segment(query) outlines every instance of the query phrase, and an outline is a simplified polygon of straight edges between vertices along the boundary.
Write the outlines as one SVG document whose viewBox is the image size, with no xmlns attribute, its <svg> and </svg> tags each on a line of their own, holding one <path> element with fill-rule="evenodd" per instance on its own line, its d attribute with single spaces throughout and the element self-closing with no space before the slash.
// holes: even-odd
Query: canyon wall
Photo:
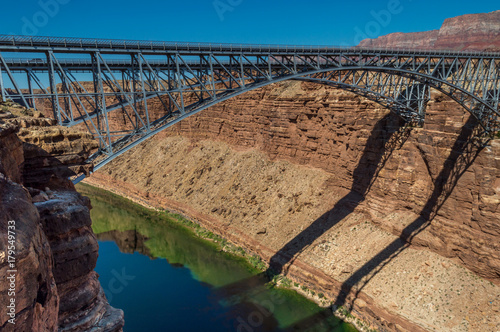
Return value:
<svg viewBox="0 0 500 332">
<path fill-rule="evenodd" d="M 500 171 L 499 163 L 500 141 L 495 140 L 484 146 L 474 136 L 475 122 L 458 104 L 439 93 L 433 93 L 426 112 L 424 128 L 404 128 L 399 118 L 381 106 L 348 92 L 309 83 L 285 82 L 253 91 L 216 105 L 185 120 L 131 150 L 91 176 L 88 181 L 152 205 L 180 211 L 249 250 L 257 253 L 278 270 L 320 292 L 337 305 L 345 305 L 381 330 L 400 331 L 436 330 L 441 331 L 487 330 L 500 327 L 500 321 L 496 301 L 500 276 L 499 237 Z"/>
<path fill-rule="evenodd" d="M 358 46 L 367 47 L 376 47 L 428 49 L 434 49 L 474 51 L 483 51 L 500 52 L 500 11 L 496 11 L 491 13 L 471 14 L 446 19 L 439 30 L 434 30 L 425 32 L 409 33 L 393 33 L 373 39 L 367 39 L 362 41 Z"/>
<path fill-rule="evenodd" d="M 84 162 L 96 144 L 89 134 L 75 132 L 55 125 L 55 121 L 12 104 L 3 104 L 0 116 L 0 269 L 2 277 L 10 275 L 7 271 L 11 269 L 8 263 L 8 225 L 15 224 L 15 266 L 16 270 L 15 295 L 9 294 L 10 283 L 3 279 L 0 285 L 0 302 L 5 305 L 13 297 L 16 302 L 15 310 L 16 315 L 15 324 L 8 323 L 7 306 L 0 307 L 0 330 L 5 331 L 121 331 L 123 324 L 123 311 L 112 308 L 107 302 L 94 269 L 98 255 L 97 240 L 91 229 L 90 210 L 90 201 L 77 193 L 67 177 L 78 172 L 89 172 L 92 167 Z"/>
<path fill-rule="evenodd" d="M 288 83 L 280 86 L 267 88 L 238 97 L 229 102 L 215 106 L 176 125 L 167 134 L 175 134 L 198 141 L 206 139 L 223 141 L 235 147 L 255 148 L 267 154 L 271 160 L 287 160 L 293 163 L 320 169 L 332 174 L 334 192 L 349 190 L 365 196 L 363 200 L 364 209 L 375 223 L 399 236 L 408 224 L 433 209 L 432 204 L 441 204 L 429 227 L 412 242 L 427 247 L 443 256 L 452 257 L 480 275 L 500 285 L 500 268 L 499 245 L 500 227 L 498 223 L 500 196 L 500 141 L 494 141 L 487 148 L 480 150 L 460 135 L 470 116 L 457 103 L 436 92 L 426 111 L 426 122 L 423 128 L 414 128 L 407 137 L 397 137 L 406 141 L 400 145 L 389 146 L 399 119 L 386 114 L 385 110 L 352 94 L 311 84 Z M 448 196 L 446 202 L 432 195 L 442 181 L 447 182 L 453 181 L 456 186 L 440 193 Z M 443 179 L 443 167 L 451 168 Z M 455 177 L 450 172 L 464 173 Z M 464 152 L 461 157 L 453 155 Z"/>
</svg>

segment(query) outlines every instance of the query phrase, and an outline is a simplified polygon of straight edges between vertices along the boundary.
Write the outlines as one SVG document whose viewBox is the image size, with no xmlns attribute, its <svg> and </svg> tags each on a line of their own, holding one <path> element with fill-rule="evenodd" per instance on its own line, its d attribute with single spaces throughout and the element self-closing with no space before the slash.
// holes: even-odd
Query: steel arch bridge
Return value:
<svg viewBox="0 0 500 332">
<path fill-rule="evenodd" d="M 3 100 L 12 99 L 34 109 L 51 109 L 60 126 L 85 126 L 99 142 L 99 149 L 90 158 L 98 169 L 126 151 L 166 128 L 206 108 L 248 91 L 285 80 L 299 80 L 329 85 L 353 92 L 381 104 L 413 124 L 422 125 L 425 119 L 425 110 L 432 88 L 443 92 L 476 117 L 485 135 L 493 135 L 500 130 L 500 53 L 407 50 L 403 49 L 374 49 L 309 46 L 250 45 L 160 42 L 16 36 L 0 35 L 0 88 Z"/>
</svg>

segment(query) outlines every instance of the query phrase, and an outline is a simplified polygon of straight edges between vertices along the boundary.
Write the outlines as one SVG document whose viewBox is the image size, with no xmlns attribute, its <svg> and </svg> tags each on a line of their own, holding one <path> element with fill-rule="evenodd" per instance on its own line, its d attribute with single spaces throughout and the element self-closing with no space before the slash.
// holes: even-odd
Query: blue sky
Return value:
<svg viewBox="0 0 500 332">
<path fill-rule="evenodd" d="M 367 1 L 303 0 L 274 1 L 254 0 L 188 0 L 178 1 L 86 0 L 25 0 L 21 1 L 6 1 L 2 3 L 0 15 L 0 34 L 26 34 L 44 36 L 91 37 L 145 40 L 262 43 L 332 45 L 353 45 L 365 36 L 372 37 L 393 32 L 408 32 L 438 29 L 446 18 L 471 13 L 489 12 L 500 9 L 498 0 L 479 1 L 401 0 Z"/>
</svg>

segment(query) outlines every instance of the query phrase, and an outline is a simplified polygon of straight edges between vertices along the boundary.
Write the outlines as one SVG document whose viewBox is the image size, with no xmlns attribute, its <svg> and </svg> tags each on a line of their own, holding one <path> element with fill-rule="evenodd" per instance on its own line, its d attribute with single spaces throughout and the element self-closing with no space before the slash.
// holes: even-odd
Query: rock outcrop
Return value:
<svg viewBox="0 0 500 332">
<path fill-rule="evenodd" d="M 391 33 L 387 35 L 381 36 L 375 39 L 365 39 L 360 42 L 359 46 L 369 48 L 395 48 L 418 49 L 424 49 L 422 50 L 432 49 L 439 37 L 439 30 L 431 30 L 431 31 L 408 33 L 400 33 L 402 32 Z"/>
<path fill-rule="evenodd" d="M 425 32 L 409 33 L 393 33 L 373 39 L 365 39 L 358 45 L 364 47 L 377 47 L 427 49 L 439 49 L 463 51 L 485 51 L 500 52 L 500 11 L 495 11 L 490 13 L 472 14 L 446 19 L 440 29 Z"/>
<path fill-rule="evenodd" d="M 97 148 L 97 143 L 93 138 L 91 134 L 87 132 L 77 131 L 56 125 L 56 121 L 52 119 L 43 117 L 40 113 L 36 112 L 36 117 L 27 116 L 23 117 L 16 117 L 7 121 L 18 128 L 17 136 L 23 143 L 24 156 L 23 181 L 26 186 L 35 188 L 44 189 L 47 184 L 51 186 L 56 186 L 57 179 L 66 179 L 77 174 L 84 174 L 89 175 L 92 170 L 92 164 L 85 162 L 90 153 Z"/>
<path fill-rule="evenodd" d="M 446 19 L 440 29 L 438 38 L 433 47 L 439 49 L 468 50 L 491 51 L 500 51 L 500 10 L 490 13 L 472 14 Z"/>
<path fill-rule="evenodd" d="M 21 140 L 16 136 L 17 128 L 14 124 L 2 123 L 0 129 L 0 139 L 3 143 L 0 147 L 0 171 L 8 178 L 15 182 L 19 183 L 21 182 L 22 168 L 24 157 Z"/>
<path fill-rule="evenodd" d="M 40 220 L 44 231 L 50 243 L 54 260 L 54 266 L 53 271 L 60 299 L 59 318 L 59 331 L 88 331 L 95 327 L 97 322 L 102 325 L 109 325 L 107 331 L 114 331 L 121 327 L 120 322 L 123 322 L 123 312 L 109 306 L 103 294 L 97 275 L 93 270 L 96 264 L 98 255 L 98 246 L 96 238 L 91 229 L 90 208 L 90 200 L 74 191 L 58 191 L 49 194 L 49 200 L 35 203 L 40 215 Z M 108 317 L 107 322 L 102 322 L 100 317 Z"/>
<path fill-rule="evenodd" d="M 84 163 L 90 152 L 96 145 L 88 134 L 76 132 L 56 126 L 53 120 L 45 118 L 39 113 L 30 111 L 12 104 L 2 106 L 0 129 L 0 267 L 2 278 L 0 285 L 1 303 L 9 303 L 11 297 L 16 299 L 15 324 L 8 323 L 7 306 L 0 307 L 0 328 L 4 331 L 121 331 L 123 324 L 123 311 L 112 308 L 107 302 L 94 269 L 98 254 L 97 240 L 91 229 L 90 201 L 77 193 L 67 177 L 78 172 L 89 172 L 92 166 Z M 9 295 L 9 282 L 5 279 L 11 267 L 8 263 L 8 232 L 9 220 L 15 225 L 17 237 L 15 243 L 16 292 L 15 297 Z"/>
<path fill-rule="evenodd" d="M 0 285 L 0 329 L 4 331 L 57 331 L 59 298 L 54 277 L 52 271 L 53 260 L 49 243 L 39 223 L 38 211 L 31 202 L 31 197 L 24 187 L 6 178 L 4 174 L 0 174 L 0 274 L 2 278 Z M 15 245 L 15 263 L 14 267 L 16 279 L 14 281 L 15 287 L 10 288 L 11 280 L 6 278 L 11 276 L 8 258 L 10 256 L 7 249 L 10 245 L 7 239 L 9 221 L 14 221 L 15 229 L 11 229 L 16 234 Z M 12 313 L 11 309 L 6 307 L 10 302 L 10 298 L 15 300 L 14 316 L 8 316 L 7 313 Z M 15 317 L 15 325 L 11 324 L 8 320 Z M 11 293 L 10 289 L 15 289 L 15 294 Z"/>
</svg>

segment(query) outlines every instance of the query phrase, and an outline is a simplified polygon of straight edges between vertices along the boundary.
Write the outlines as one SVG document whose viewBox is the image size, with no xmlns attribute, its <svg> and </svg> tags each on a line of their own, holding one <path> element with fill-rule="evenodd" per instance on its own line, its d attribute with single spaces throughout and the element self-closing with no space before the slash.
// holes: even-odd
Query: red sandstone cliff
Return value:
<svg viewBox="0 0 500 332">
<path fill-rule="evenodd" d="M 425 32 L 409 33 L 394 33 L 376 38 L 364 40 L 358 45 L 364 47 L 383 47 L 429 49 L 463 50 L 472 51 L 500 51 L 500 11 L 495 11 L 490 13 L 472 14 L 446 19 L 440 29 Z"/>
<path fill-rule="evenodd" d="M 94 269 L 98 254 L 97 240 L 91 229 L 90 201 L 76 192 L 67 177 L 74 171 L 88 172 L 89 165 L 82 163 L 96 144 L 90 135 L 54 126 L 54 120 L 45 118 L 38 113 L 33 117 L 26 109 L 13 105 L 3 105 L 0 115 L 0 274 L 2 278 L 0 285 L 0 331 L 93 331 L 110 332 L 119 331 L 123 325 L 123 311 L 112 308 L 107 302 Z M 7 234 L 9 221 L 13 221 L 16 229 L 16 293 L 14 297 L 8 293 L 9 285 L 4 278 L 8 273 Z M 8 323 L 7 308 L 4 304 L 9 303 L 11 297 L 16 299 L 15 324 Z"/>
<path fill-rule="evenodd" d="M 377 156 L 388 151 L 381 151 L 383 141 L 389 139 L 389 127 L 376 128 L 381 110 L 374 111 L 372 104 L 363 102 L 361 98 L 333 89 L 326 89 L 318 85 L 289 83 L 279 88 L 269 87 L 237 97 L 208 109 L 177 124 L 165 133 L 179 135 L 199 141 L 204 139 L 224 141 L 237 148 L 255 148 L 265 153 L 272 159 L 283 160 L 320 169 L 334 175 L 335 180 L 331 190 L 339 191 L 351 188 L 364 195 L 367 182 L 374 181 L 363 204 L 366 212 L 372 216 L 372 221 L 396 235 L 400 235 L 404 227 L 421 213 L 430 199 L 441 171 L 451 153 L 461 151 L 453 151 L 455 140 L 468 117 L 467 113 L 453 101 L 437 93 L 427 107 L 425 126 L 421 129 L 414 129 L 403 146 L 392 153 L 375 179 L 369 179 L 371 163 L 379 161 Z M 474 162 L 458 180 L 458 184 L 451 192 L 424 235 L 413 241 L 444 256 L 458 258 L 465 266 L 500 285 L 500 245 L 497 240 L 500 236 L 499 214 L 500 190 L 499 143 L 480 151 Z M 379 141 L 370 139 L 370 135 L 379 135 Z M 356 173 L 356 167 L 362 167 L 364 171 Z M 465 167 L 457 162 L 452 167 Z M 405 219 L 393 220 L 390 215 Z"/>
</svg>

